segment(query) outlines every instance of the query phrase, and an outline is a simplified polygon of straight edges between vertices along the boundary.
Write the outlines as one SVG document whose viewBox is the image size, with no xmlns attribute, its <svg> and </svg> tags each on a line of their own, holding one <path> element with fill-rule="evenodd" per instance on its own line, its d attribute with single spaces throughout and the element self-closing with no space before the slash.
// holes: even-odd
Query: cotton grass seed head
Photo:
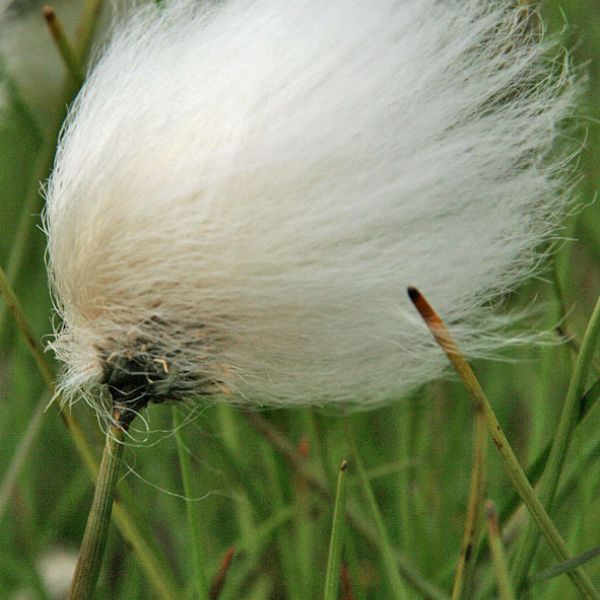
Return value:
<svg viewBox="0 0 600 600">
<path fill-rule="evenodd" d="M 415 386 L 439 375 L 446 361 L 409 304 L 405 290 L 412 283 L 427 293 L 469 356 L 486 353 L 498 346 L 498 320 L 488 306 L 531 274 L 539 259 L 535 249 L 555 231 L 565 204 L 561 163 L 548 157 L 573 98 L 570 77 L 523 17 L 505 2 L 482 0 L 383 0 L 321 1 L 232 0 L 215 4 L 179 0 L 137 8 L 113 30 L 69 114 L 47 190 L 46 223 L 52 284 L 60 321 L 53 348 L 64 365 L 58 388 L 67 402 L 83 396 L 95 404 L 97 384 L 108 384 L 113 396 L 137 410 L 149 401 L 218 394 L 223 401 L 269 405 L 348 403 L 365 408 L 396 399 Z"/>
</svg>

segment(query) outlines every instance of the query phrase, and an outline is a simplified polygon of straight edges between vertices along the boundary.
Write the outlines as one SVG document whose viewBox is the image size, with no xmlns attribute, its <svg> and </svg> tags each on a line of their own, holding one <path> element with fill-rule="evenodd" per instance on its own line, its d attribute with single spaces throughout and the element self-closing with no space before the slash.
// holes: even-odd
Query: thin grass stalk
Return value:
<svg viewBox="0 0 600 600">
<path fill-rule="evenodd" d="M 33 170 L 34 174 L 33 178 L 29 183 L 16 227 L 10 252 L 6 265 L 5 276 L 12 286 L 15 283 L 24 263 L 25 258 L 30 250 L 30 240 L 33 228 L 32 215 L 40 212 L 41 204 L 40 183 L 47 177 L 53 162 L 55 151 L 55 142 L 53 138 L 50 143 L 46 143 L 41 149 L 35 161 Z M 3 334 L 6 324 L 7 310 L 11 309 L 5 304 L 0 304 L 0 334 Z M 65 113 L 63 111 L 56 128 L 57 133 Z"/>
<path fill-rule="evenodd" d="M 457 600 L 468 597 L 469 593 L 472 588 L 472 581 L 477 552 L 477 542 L 481 531 L 482 517 L 482 507 L 485 495 L 486 479 L 487 433 L 486 423 L 481 414 L 478 410 L 475 415 L 475 420 L 473 436 L 473 463 L 467 512 L 460 555 L 455 574 L 452 595 L 452 600 Z"/>
<path fill-rule="evenodd" d="M 365 593 L 361 584 L 361 574 L 362 570 L 358 559 L 356 547 L 356 540 L 354 536 L 348 535 L 345 540 L 343 565 L 346 566 L 348 586 L 351 591 L 351 596 L 346 589 L 341 591 L 347 595 L 343 600 L 367 600 Z M 344 588 L 344 583 L 342 587 Z"/>
<path fill-rule="evenodd" d="M 265 419 L 254 413 L 245 412 L 246 420 L 276 451 L 280 453 L 299 475 L 303 477 L 319 495 L 328 501 L 331 501 L 332 495 L 327 485 L 300 460 L 297 452 L 283 435 Z M 411 561 L 394 546 L 392 549 L 398 568 L 407 582 L 426 600 L 449 600 L 450 596 L 426 579 Z M 358 532 L 374 547 L 383 553 L 382 547 L 383 542 L 375 528 L 363 518 L 361 511 L 348 504 L 346 511 L 347 518 Z"/>
<path fill-rule="evenodd" d="M 247 581 L 254 573 L 261 570 L 264 565 L 260 565 L 260 560 L 276 531 L 290 522 L 297 514 L 305 511 L 306 507 L 297 501 L 293 505 L 282 508 L 256 526 L 255 531 L 255 540 L 250 544 L 249 540 L 241 538 L 234 544 L 239 560 L 234 571 L 228 576 L 224 583 L 222 594 L 223 598 L 230 598 L 237 600 L 240 589 L 244 588 Z M 314 500 L 308 507 L 314 506 Z"/>
<path fill-rule="evenodd" d="M 531 586 L 551 579 L 568 572 L 569 571 L 576 567 L 586 563 L 600 555 L 600 546 L 596 546 L 564 563 L 561 563 L 553 566 L 532 576 L 528 580 L 528 585 Z"/>
<path fill-rule="evenodd" d="M 341 566 L 340 579 L 342 591 L 342 600 L 354 600 L 355 598 L 354 589 L 353 589 L 350 571 L 346 563 L 342 562 Z"/>
<path fill-rule="evenodd" d="M 49 400 L 49 396 L 47 392 L 42 394 L 37 404 L 35 409 L 28 420 L 26 429 L 22 436 L 8 467 L 0 486 L 0 524 L 2 520 L 9 503 L 10 498 L 13 491 L 22 468 L 25 463 L 34 442 L 42 426 L 44 412 Z"/>
<path fill-rule="evenodd" d="M 124 538 L 133 549 L 143 569 L 160 597 L 164 600 L 172 600 L 177 597 L 173 582 L 150 544 L 134 522 L 130 514 L 120 502 L 115 502 L 114 511 L 115 522 Z M 9 283 L 4 272 L 0 266 L 0 294 L 5 298 L 5 304 L 10 310 L 44 381 L 48 390 L 52 396 L 55 394 L 54 375 L 44 356 L 43 352 L 26 318 L 20 303 Z M 97 480 L 99 468 L 94 455 L 79 423 L 70 411 L 64 409 L 57 400 L 55 405 L 74 443 L 77 452 L 86 470 L 92 481 Z"/>
<path fill-rule="evenodd" d="M 532 485 L 536 485 L 546 465 L 550 451 L 552 441 L 550 440 L 539 452 L 526 470 L 526 476 Z M 596 404 L 600 395 L 600 380 L 593 384 L 580 400 L 579 405 L 577 427 L 582 423 Z M 514 492 L 503 505 L 499 512 L 499 518 L 501 522 L 505 522 L 509 520 L 520 505 L 520 497 L 518 493 Z"/>
<path fill-rule="evenodd" d="M 597 381 L 584 395 L 579 403 L 577 426 L 581 424 L 596 404 L 600 395 L 600 381 Z M 546 465 L 552 443 L 551 439 L 538 454 L 527 469 L 526 474 L 533 486 L 537 483 Z M 505 522 L 514 514 L 520 503 L 520 496 L 516 493 L 504 503 L 499 513 L 500 522 Z"/>
<path fill-rule="evenodd" d="M 53 9 L 50 5 L 45 5 L 42 10 L 49 29 L 58 51 L 74 84 L 78 88 L 82 86 L 85 76 L 75 50 L 67 36 L 63 26 L 60 20 Z"/>
<path fill-rule="evenodd" d="M 291 526 L 287 532 L 279 528 L 275 533 L 276 548 L 282 575 L 281 579 L 285 592 L 285 597 L 291 600 L 305 600 L 305 584 L 298 569 L 294 537 L 290 534 Z M 266 468 L 265 472 L 273 505 L 276 510 L 282 510 L 286 505 L 283 486 L 281 481 L 279 460 L 277 456 L 270 452 L 268 446 L 262 444 L 262 450 L 263 458 Z"/>
<path fill-rule="evenodd" d="M 94 595 L 95 590 L 105 549 L 115 491 L 124 444 L 125 431 L 119 424 L 119 416 L 117 412 L 115 420 L 117 424 L 112 426 L 107 433 L 105 446 L 98 476 L 92 505 L 89 514 L 77 564 L 67 600 L 90 600 Z"/>
<path fill-rule="evenodd" d="M 570 462 L 561 479 L 561 484 L 555 498 L 555 510 L 560 510 L 577 488 L 578 483 L 581 478 L 581 474 L 586 472 L 595 465 L 600 457 L 600 438 L 596 439 L 592 439 L 591 442 L 578 452 L 576 457 Z M 492 594 L 492 588 L 494 584 L 494 580 L 487 572 L 485 578 L 479 589 L 482 598 L 486 598 Z M 504 519 L 500 511 L 499 518 L 500 522 L 507 522 L 512 513 L 508 513 L 507 519 Z M 528 579 L 527 585 L 530 585 L 533 576 Z M 517 504 L 520 500 L 517 494 Z M 486 546 L 489 542 L 485 539 Z M 575 556 L 572 560 L 576 560 Z"/>
<path fill-rule="evenodd" d="M 477 411 L 482 413 L 493 441 L 497 448 L 510 478 L 555 555 L 562 562 L 571 559 L 567 546 L 545 509 L 537 498 L 508 441 L 490 403 L 468 363 L 460 351 L 443 322 L 422 294 L 415 288 L 409 288 L 408 292 L 411 300 L 427 325 L 435 339 L 447 356 L 468 391 Z M 600 594 L 582 568 L 571 571 L 568 575 L 585 598 L 600 600 Z"/>
<path fill-rule="evenodd" d="M 486 504 L 486 512 L 488 532 L 488 536 L 490 551 L 495 569 L 497 582 L 498 592 L 500 600 L 515 600 L 515 598 L 509 576 L 506 558 L 503 546 L 497 512 L 494 504 L 490 499 Z"/>
<path fill-rule="evenodd" d="M 44 134 L 33 112 L 23 98 L 19 89 L 19 87 L 14 78 L 8 69 L 4 57 L 0 56 L 0 80 L 4 85 L 13 108 L 16 112 L 26 124 L 35 141 L 36 147 L 40 145 L 44 139 Z"/>
<path fill-rule="evenodd" d="M 312 518 L 308 508 L 311 491 L 310 487 L 304 479 L 294 473 L 292 483 L 294 497 L 307 507 L 306 511 L 298 513 L 294 519 L 293 526 L 296 551 L 296 564 L 305 586 L 305 593 L 312 598 L 316 597 L 322 587 L 322 572 L 318 572 L 314 567 L 314 558 L 318 551 L 317 546 L 322 530 L 316 519 Z M 313 455 L 316 449 L 314 441 L 316 437 L 309 409 L 303 409 L 297 416 L 296 425 L 302 433 L 296 445 L 297 449 L 302 461 L 308 464 L 314 464 Z"/>
<path fill-rule="evenodd" d="M 189 531 L 187 536 L 191 546 L 192 564 L 192 579 L 197 600 L 209 600 L 209 587 L 206 572 L 206 565 L 205 554 L 202 542 L 202 533 L 199 523 L 195 503 L 191 500 L 194 496 L 190 462 L 187 448 L 181 430 L 183 420 L 177 408 L 173 406 L 172 414 L 184 493 L 187 499 L 186 504 L 187 518 Z"/>
<path fill-rule="evenodd" d="M 91 43 L 97 28 L 99 19 L 104 5 L 104 0 L 85 0 L 81 15 L 80 20 L 75 33 L 74 48 L 80 64 L 84 64 L 91 46 Z"/>
<path fill-rule="evenodd" d="M 65 84 L 59 105 L 61 109 L 52 124 L 46 143 L 42 145 L 36 158 L 33 173 L 33 177 L 26 192 L 18 223 L 16 228 L 10 253 L 6 268 L 6 277 L 13 287 L 29 250 L 31 234 L 34 229 L 31 222 L 33 214 L 39 213 L 42 197 L 40 191 L 40 183 L 47 178 L 52 166 L 55 156 L 57 141 L 66 113 L 67 107 L 73 99 L 79 88 L 70 78 Z M 103 4 L 103 0 L 87 0 L 83 9 L 74 44 L 74 50 L 75 58 L 79 64 L 83 64 L 85 57 L 88 53 L 99 15 Z M 0 304 L 0 334 L 4 331 L 7 307 Z"/>
<path fill-rule="evenodd" d="M 24 310 L 9 281 L 9 277 L 0 266 L 0 294 L 4 299 L 4 305 L 12 314 L 19 329 L 45 383 L 49 390 L 54 394 L 54 374 L 47 362 L 38 341 L 25 316 Z"/>
<path fill-rule="evenodd" d="M 337 482 L 334 510 L 330 541 L 326 575 L 324 593 L 324 600 L 337 600 L 337 596 L 340 577 L 341 556 L 342 552 L 345 507 L 346 485 L 348 463 L 344 459 L 340 466 Z"/>
<path fill-rule="evenodd" d="M 311 454 L 316 457 L 317 463 L 324 475 L 332 490 L 335 483 L 335 473 L 333 467 L 336 463 L 330 459 L 328 448 L 326 431 L 319 419 L 317 412 L 312 406 L 308 412 L 311 436 Z"/>
<path fill-rule="evenodd" d="M 226 581 L 231 565 L 233 559 L 236 552 L 236 546 L 231 546 L 226 552 L 219 566 L 219 568 L 210 587 L 208 595 L 208 600 L 218 600 L 220 597 Z"/>
<path fill-rule="evenodd" d="M 160 560 L 159 555 L 138 527 L 128 510 L 122 503 L 120 498 L 114 500 L 112 517 L 121 535 L 129 547 L 131 547 L 136 558 L 157 596 L 163 600 L 177 600 L 181 595 L 176 591 L 176 585 L 171 575 L 165 567 L 164 561 Z"/>
<path fill-rule="evenodd" d="M 362 486 L 364 495 L 366 499 L 381 542 L 380 550 L 382 555 L 384 569 L 393 594 L 393 598 L 405 598 L 410 597 L 410 593 L 400 575 L 393 552 L 391 542 L 380 511 L 371 485 L 366 475 L 365 469 L 357 449 L 355 440 L 351 429 L 348 420 L 346 420 L 346 434 L 351 449 L 353 461 L 356 466 L 357 470 Z"/>
<path fill-rule="evenodd" d="M 578 420 L 580 403 L 585 391 L 586 380 L 595 351 L 600 333 L 600 298 L 599 296 L 587 327 L 577 359 L 557 428 L 553 436 L 553 441 L 545 468 L 539 485 L 539 500 L 549 511 L 552 505 L 573 432 Z M 539 541 L 539 531 L 531 521 L 527 528 L 514 565 L 514 575 L 518 591 L 525 585 L 531 563 L 536 552 Z M 565 557 L 561 557 L 562 561 L 569 560 Z"/>
</svg>

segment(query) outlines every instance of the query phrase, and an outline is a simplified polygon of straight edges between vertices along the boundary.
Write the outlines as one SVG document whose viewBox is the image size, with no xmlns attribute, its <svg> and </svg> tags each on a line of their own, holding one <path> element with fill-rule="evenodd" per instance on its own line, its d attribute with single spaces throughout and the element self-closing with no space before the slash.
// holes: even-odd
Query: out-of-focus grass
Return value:
<svg viewBox="0 0 600 600">
<path fill-rule="evenodd" d="M 260 415 L 281 433 L 294 458 L 292 464 L 272 445 L 273 440 L 250 427 L 243 413 L 225 406 L 197 406 L 197 418 L 181 431 L 181 445 L 188 453 L 191 469 L 191 506 L 202 525 L 202 547 L 207 577 L 212 580 L 226 551 L 234 544 L 237 550 L 220 598 L 225 600 L 281 598 L 300 600 L 322 597 L 334 503 L 335 479 L 340 462 L 352 456 L 345 425 L 351 428 L 394 553 L 402 553 L 402 572 L 418 571 L 417 577 L 449 596 L 465 518 L 471 461 L 472 410 L 462 386 L 453 380 L 431 384 L 388 408 L 346 417 L 307 409 L 266 412 Z M 48 409 L 0 521 L 0 598 L 51 598 L 46 561 L 63 550 L 78 550 L 93 490 L 56 409 Z M 600 183 L 600 5 L 594 0 L 551 0 L 542 5 L 547 28 L 561 36 L 574 61 L 590 77 L 579 108 L 585 125 L 573 133 L 581 142 L 577 191 L 583 208 L 566 219 L 567 237 L 555 258 L 567 312 L 564 328 L 580 341 L 600 288 L 600 213 L 593 201 Z M 525 467 L 553 437 L 573 366 L 572 351 L 566 345 L 531 348 L 507 355 L 516 362 L 480 362 L 473 365 L 514 447 Z M 155 432 L 142 446 L 128 448 L 124 458 L 132 470 L 125 478 L 133 496 L 132 519 L 156 546 L 156 554 L 167 567 L 180 598 L 192 598 L 195 584 L 187 510 L 175 438 Z M 23 2 L 0 23 L 0 50 L 44 132 L 60 108 L 60 85 L 65 72 L 43 26 L 40 3 Z M 600 492 L 600 421 L 596 407 L 575 432 L 551 514 L 575 556 L 600 544 L 600 515 L 595 500 Z M 34 363 L 10 318 L 0 336 L 0 484 L 3 480 L 45 387 Z M 2 90 L 0 108 L 0 262 L 6 266 L 13 245 L 15 230 L 40 146 L 22 114 Z M 360 479 L 351 463 L 347 479 L 347 511 L 342 554 L 356 600 L 394 598 L 391 580 L 386 573 L 385 551 Z M 31 232 L 26 259 L 14 285 L 29 321 L 40 339 L 50 331 L 50 308 L 44 262 L 44 236 L 38 229 L 39 215 L 30 215 Z M 121 599 L 159 597 L 136 558 L 113 526 L 98 597 Z M 548 268 L 548 280 L 537 279 L 516 292 L 508 304 L 526 305 L 535 297 L 549 307 L 538 325 L 553 326 L 560 313 Z M 496 455 L 488 453 L 488 495 L 501 510 L 514 491 Z M 479 553 L 474 598 L 496 598 L 493 562 L 483 545 Z M 533 598 L 556 599 L 578 598 L 565 574 L 536 584 L 531 590 Z M 509 569 L 526 522 L 522 508 L 504 527 Z M 100 442 L 95 421 L 82 406 L 74 409 L 99 457 Z M 155 405 L 146 415 L 154 430 L 171 430 L 170 410 Z M 541 572 L 556 563 L 543 540 L 529 572 Z M 60 2 L 56 7 L 69 26 L 79 7 L 77 2 Z M 596 584 L 600 587 L 600 558 L 585 565 Z M 424 597 L 403 579 L 407 599 Z M 599 377 L 597 369 L 589 374 L 588 387 Z M 61 569 L 55 565 L 49 569 L 56 576 Z"/>
</svg>

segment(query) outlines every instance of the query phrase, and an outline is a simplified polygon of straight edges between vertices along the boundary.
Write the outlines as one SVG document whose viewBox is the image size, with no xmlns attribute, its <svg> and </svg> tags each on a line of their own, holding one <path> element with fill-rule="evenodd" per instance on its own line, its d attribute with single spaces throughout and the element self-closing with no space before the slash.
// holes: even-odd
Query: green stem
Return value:
<svg viewBox="0 0 600 600">
<path fill-rule="evenodd" d="M 124 446 L 123 441 L 125 432 L 119 425 L 113 425 L 107 434 L 105 446 L 96 485 L 92 506 L 90 510 L 75 572 L 72 582 L 68 600 L 89 600 L 93 597 L 100 570 L 105 549 L 115 489 L 119 471 L 120 461 Z"/>
<path fill-rule="evenodd" d="M 54 375 L 44 356 L 43 351 L 38 342 L 36 337 L 27 320 L 23 309 L 20 302 L 10 284 L 8 276 L 0 266 L 0 294 L 5 300 L 3 307 L 6 307 L 12 314 L 16 322 L 17 326 L 21 332 L 48 389 L 54 394 Z"/>
<path fill-rule="evenodd" d="M 443 350 L 468 391 L 476 410 L 482 413 L 493 441 L 497 448 L 509 476 L 527 508 L 559 561 L 564 562 L 571 558 L 566 544 L 543 506 L 537 498 L 508 441 L 490 403 L 471 368 L 457 346 L 443 322 L 422 294 L 416 288 L 408 288 L 409 296 L 426 323 L 437 342 Z M 600 600 L 600 595 L 583 569 L 579 568 L 567 573 L 585 598 Z"/>
<path fill-rule="evenodd" d="M 362 485 L 363 491 L 375 523 L 378 535 L 381 541 L 381 549 L 383 564 L 394 598 L 409 598 L 410 594 L 400 576 L 392 548 L 392 544 L 387 531 L 372 488 L 370 483 L 366 475 L 365 469 L 357 449 L 353 434 L 348 421 L 346 419 L 346 429 L 347 437 L 352 453 L 353 460 L 356 465 L 359 477 Z"/>
<path fill-rule="evenodd" d="M 44 141 L 44 134 L 33 112 L 22 96 L 18 86 L 12 75 L 9 71 L 4 58 L 0 55 L 0 79 L 4 84 L 12 105 L 16 112 L 23 120 L 26 124 L 32 135 L 36 144 L 36 148 Z"/>
<path fill-rule="evenodd" d="M 181 429 L 183 421 L 176 407 L 172 407 L 172 414 L 184 492 L 187 499 L 186 505 L 189 533 L 188 538 L 191 544 L 191 551 L 193 562 L 193 580 L 197 600 L 208 600 L 209 585 L 206 575 L 205 556 L 202 544 L 202 537 L 197 515 L 195 503 L 191 500 L 194 496 L 190 460 Z"/>
<path fill-rule="evenodd" d="M 468 593 L 471 588 L 471 579 L 473 574 L 478 540 L 481 529 L 481 510 L 485 494 L 485 467 L 487 451 L 487 431 L 485 422 L 480 413 L 475 414 L 474 441 L 474 454 L 467 514 L 463 536 L 460 557 L 457 565 L 453 587 L 452 600 L 458 600 L 466 596 L 464 590 Z"/>
<path fill-rule="evenodd" d="M 346 478 L 348 463 L 344 460 L 341 464 L 339 471 L 337 482 L 336 495 L 329 550 L 326 576 L 325 583 L 324 600 L 337 600 L 338 585 L 340 578 L 341 552 L 342 553 L 345 504 Z"/>
<path fill-rule="evenodd" d="M 60 104 L 61 109 L 53 122 L 46 142 L 41 148 L 36 159 L 33 178 L 30 182 L 25 197 L 19 219 L 13 239 L 13 243 L 6 269 L 6 276 L 11 285 L 15 284 L 17 276 L 30 249 L 30 237 L 34 228 L 32 224 L 32 215 L 39 213 L 42 200 L 40 192 L 40 183 L 47 178 L 53 163 L 56 150 L 57 139 L 66 115 L 66 108 L 78 91 L 78 87 L 70 78 L 65 84 Z M 103 2 L 103 0 L 88 0 L 84 6 L 78 30 L 74 58 L 81 65 L 89 49 Z M 0 334 L 4 329 L 6 314 L 6 305 L 0 305 Z"/>
<path fill-rule="evenodd" d="M 171 600 L 177 596 L 171 579 L 161 564 L 155 551 L 151 549 L 150 545 L 136 525 L 132 517 L 125 508 L 115 502 L 114 513 L 116 523 L 123 537 L 133 548 L 140 563 L 161 598 L 165 600 Z M 54 376 L 24 314 L 23 310 L 2 269 L 0 267 L 0 293 L 5 299 L 4 306 L 8 306 L 46 384 L 47 388 L 52 395 L 55 393 Z M 98 466 L 88 442 L 79 423 L 70 411 L 62 409 L 59 399 L 54 403 L 58 408 L 59 413 L 74 443 L 76 450 L 92 480 L 96 480 L 98 473 Z"/>
<path fill-rule="evenodd" d="M 282 434 L 265 419 L 254 413 L 244 412 L 247 422 L 279 452 L 294 469 L 297 474 L 307 481 L 316 492 L 328 501 L 332 500 L 328 485 L 310 469 L 300 458 L 296 450 Z M 392 552 L 398 568 L 408 583 L 424 598 L 428 600 L 449 600 L 449 595 L 427 580 L 423 574 L 413 565 L 407 557 L 394 547 L 392 547 Z M 361 511 L 349 505 L 346 511 L 347 517 L 354 527 L 369 543 L 383 554 L 383 542 L 376 528 L 372 527 L 364 518 Z"/>
<path fill-rule="evenodd" d="M 1 522 L 7 507 L 10 498 L 18 477 L 34 442 L 41 428 L 44 412 L 47 406 L 49 398 L 47 393 L 43 393 L 39 400 L 33 413 L 28 420 L 27 427 L 23 434 L 16 450 L 0 486 L 0 522 Z"/>
<path fill-rule="evenodd" d="M 553 436 L 553 441 L 539 488 L 539 501 L 550 510 L 552 505 L 574 428 L 578 423 L 580 401 L 584 394 L 587 375 L 595 352 L 600 331 L 600 298 L 599 298 L 588 324 L 577 359 L 557 428 Z M 521 589 L 525 585 L 529 570 L 539 542 L 539 531 L 532 522 L 527 529 L 516 559 L 514 570 L 517 589 Z M 564 562 L 567 557 L 558 557 Z"/>
<path fill-rule="evenodd" d="M 151 545 L 149 541 L 136 524 L 134 520 L 119 499 L 115 499 L 113 507 L 113 519 L 121 535 L 127 544 L 131 547 L 138 562 L 152 586 L 157 598 L 164 600 L 175 600 L 180 597 L 171 574 L 164 568 L 164 563 L 159 560 L 159 554 Z"/>
<path fill-rule="evenodd" d="M 76 87 L 79 88 L 83 84 L 84 78 L 84 74 L 79 59 L 66 34 L 63 27 L 54 10 L 50 5 L 43 6 L 43 14 L 58 51 Z"/>
<path fill-rule="evenodd" d="M 600 555 L 600 545 L 593 548 L 573 558 L 569 561 L 555 565 L 541 572 L 534 575 L 528 579 L 528 585 L 532 586 L 551 579 L 563 574 L 578 566 L 586 563 Z"/>
<path fill-rule="evenodd" d="M 581 424 L 589 413 L 595 406 L 600 394 L 600 379 L 589 389 L 582 398 L 579 403 L 577 426 Z M 550 451 L 552 441 L 549 441 L 537 455 L 528 468 L 526 474 L 529 481 L 534 485 L 537 483 L 546 465 Z M 499 516 L 501 522 L 505 522 L 510 519 L 520 504 L 520 496 L 515 492 L 509 498 L 505 503 L 500 511 Z"/>
<path fill-rule="evenodd" d="M 486 507 L 488 530 L 488 536 L 490 551 L 496 572 L 496 576 L 500 600 L 515 600 L 508 572 L 506 558 L 501 537 L 498 517 L 494 503 L 491 500 L 487 502 Z"/>
<path fill-rule="evenodd" d="M 84 64 L 91 45 L 92 40 L 97 27 L 100 15 L 102 11 L 104 0 L 86 0 L 82 11 L 79 24 L 76 30 L 74 48 L 80 64 Z"/>
</svg>

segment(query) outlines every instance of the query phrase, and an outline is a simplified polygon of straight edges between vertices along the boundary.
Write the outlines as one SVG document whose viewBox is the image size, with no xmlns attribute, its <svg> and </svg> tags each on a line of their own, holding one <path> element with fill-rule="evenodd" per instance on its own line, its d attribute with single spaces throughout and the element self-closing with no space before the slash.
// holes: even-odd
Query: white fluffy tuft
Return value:
<svg viewBox="0 0 600 600">
<path fill-rule="evenodd" d="M 528 32 L 521 13 L 493 0 L 349 0 L 280 2 L 276 0 L 235 0 L 202 8 L 186 0 L 175 0 L 162 7 L 139 7 L 117 27 L 70 112 L 47 191 L 46 221 L 52 283 L 62 324 L 53 346 L 65 366 L 59 386 L 68 402 L 107 377 L 107 365 L 158 365 L 148 371 L 149 381 L 162 368 L 166 397 L 173 389 L 185 394 L 223 392 L 224 400 L 268 405 L 347 403 L 367 407 L 392 400 L 441 373 L 446 363 L 405 297 L 407 285 L 417 285 L 439 310 L 470 356 L 489 351 L 498 322 L 488 304 L 529 276 L 539 259 L 534 249 L 555 231 L 567 196 L 561 192 L 563 166 L 547 159 L 559 126 L 574 102 L 570 77 L 548 59 L 546 46 Z"/>
</svg>

